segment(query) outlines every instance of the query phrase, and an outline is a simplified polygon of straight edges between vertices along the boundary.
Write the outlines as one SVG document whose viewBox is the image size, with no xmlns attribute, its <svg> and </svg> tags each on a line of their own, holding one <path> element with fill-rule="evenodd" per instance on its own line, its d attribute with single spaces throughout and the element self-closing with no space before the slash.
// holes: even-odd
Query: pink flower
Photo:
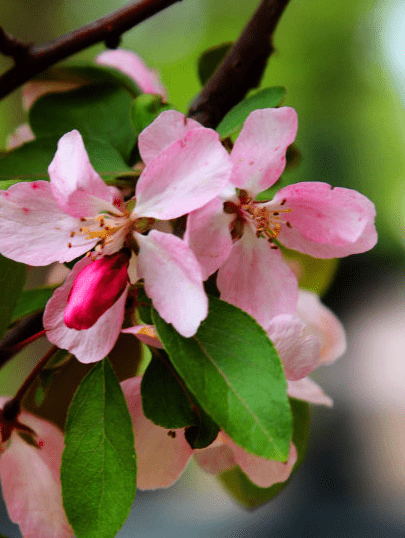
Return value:
<svg viewBox="0 0 405 538">
<path fill-rule="evenodd" d="M 193 450 L 185 439 L 184 429 L 168 430 L 156 425 L 146 418 L 143 413 L 140 389 L 141 377 L 135 377 L 121 383 L 132 419 L 134 427 L 138 469 L 138 488 L 143 489 L 154 489 L 168 487 L 178 480 L 185 469 L 189 460 L 193 454 L 201 467 L 208 472 L 215 474 L 238 465 L 254 483 L 261 487 L 268 487 L 277 482 L 283 482 L 288 478 L 297 458 L 296 448 L 291 444 L 290 454 L 286 463 L 272 461 L 249 454 L 230 439 L 225 433 L 221 431 L 214 443 L 205 449 Z"/>
<path fill-rule="evenodd" d="M 293 142 L 297 129 L 297 117 L 293 108 L 284 108 L 256 110 L 249 115 L 231 153 L 233 168 L 229 187 L 221 196 L 189 215 L 185 239 L 194 252 L 203 268 L 205 279 L 219 268 L 217 283 L 222 299 L 238 306 L 252 315 L 262 325 L 277 314 L 294 314 L 297 301 L 297 285 L 296 278 L 283 260 L 277 244 L 281 243 L 287 247 L 318 258 L 333 258 L 366 251 L 375 245 L 377 237 L 374 225 L 375 211 L 374 205 L 367 198 L 355 191 L 343 188 L 333 188 L 322 182 L 305 182 L 285 187 L 279 191 L 271 201 L 263 203 L 254 201 L 258 193 L 270 187 L 277 181 L 284 169 L 286 148 Z"/>
<path fill-rule="evenodd" d="M 63 285 L 55 291 L 45 310 L 44 323 L 49 341 L 72 352 L 83 362 L 92 362 L 103 358 L 113 347 L 122 325 L 126 295 L 129 285 L 144 279 L 145 290 L 162 317 L 184 336 L 192 336 L 207 313 L 208 303 L 203 287 L 200 267 L 193 253 L 182 240 L 170 234 L 151 229 L 155 219 L 171 220 L 203 205 L 219 194 L 227 183 L 231 167 L 229 156 L 213 130 L 199 127 L 167 146 L 157 159 L 144 158 L 146 166 L 138 182 L 134 199 L 125 204 L 118 190 L 106 185 L 90 164 L 81 136 L 78 131 L 69 132 L 59 140 L 57 151 L 49 168 L 50 182 L 19 183 L 0 193 L 0 252 L 9 258 L 32 265 L 46 265 L 55 261 L 67 262 L 93 250 L 93 255 L 78 262 Z M 121 271 L 113 270 L 114 264 L 100 260 L 104 256 L 114 262 L 121 258 Z M 159 124 L 147 128 L 156 139 L 160 137 Z M 110 281 L 111 289 L 101 293 L 106 281 Z M 145 150 L 140 142 L 141 156 Z M 189 122 L 182 116 L 185 126 Z"/>
<path fill-rule="evenodd" d="M 74 538 L 74 534 L 68 523 L 62 504 L 61 486 L 59 477 L 60 473 L 61 458 L 64 445 L 62 432 L 55 426 L 47 421 L 23 411 L 19 416 L 19 421 L 25 425 L 29 426 L 35 433 L 30 444 L 23 439 L 15 429 L 12 433 L 0 458 L 0 476 L 3 494 L 9 515 L 11 520 L 18 524 L 24 538 Z M 0 406 L 4 405 L 6 398 L 0 398 Z"/>
</svg>

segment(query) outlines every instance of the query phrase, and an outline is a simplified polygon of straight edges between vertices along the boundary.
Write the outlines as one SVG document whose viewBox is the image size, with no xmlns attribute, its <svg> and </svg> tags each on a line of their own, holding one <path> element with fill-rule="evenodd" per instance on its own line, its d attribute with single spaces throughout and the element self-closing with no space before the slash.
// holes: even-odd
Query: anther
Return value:
<svg viewBox="0 0 405 538">
<path fill-rule="evenodd" d="M 270 248 L 274 250 L 277 250 L 279 248 L 275 245 L 272 245 Z"/>
<path fill-rule="evenodd" d="M 75 235 L 75 232 L 73 231 L 71 231 L 70 236 L 72 239 Z"/>
<path fill-rule="evenodd" d="M 286 226 L 289 228 L 292 228 L 292 226 L 290 222 L 286 222 Z"/>
<path fill-rule="evenodd" d="M 72 246 L 72 245 L 70 242 L 67 244 L 68 248 L 71 248 Z"/>
<path fill-rule="evenodd" d="M 280 205 L 284 205 L 286 203 L 286 199 L 283 199 Z"/>
<path fill-rule="evenodd" d="M 86 220 L 86 218 L 85 217 L 81 217 L 80 220 L 81 222 L 85 222 Z"/>
</svg>

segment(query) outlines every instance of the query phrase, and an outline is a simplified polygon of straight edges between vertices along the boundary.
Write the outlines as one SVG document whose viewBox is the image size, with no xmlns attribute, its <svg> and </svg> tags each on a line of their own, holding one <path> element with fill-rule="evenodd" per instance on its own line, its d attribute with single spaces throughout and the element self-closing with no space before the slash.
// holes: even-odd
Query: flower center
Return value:
<svg viewBox="0 0 405 538">
<path fill-rule="evenodd" d="M 243 229 L 247 222 L 251 222 L 255 229 L 257 238 L 264 237 L 271 243 L 280 235 L 282 223 L 291 229 L 291 224 L 285 220 L 285 214 L 291 213 L 292 209 L 283 207 L 287 199 L 283 199 L 281 203 L 277 204 L 271 209 L 259 202 L 254 201 L 247 191 L 241 189 L 238 194 L 239 202 L 235 203 L 229 201 L 224 203 L 224 209 L 226 213 L 233 213 L 236 215 L 231 225 L 231 234 L 233 239 L 240 239 L 243 234 Z"/>
</svg>

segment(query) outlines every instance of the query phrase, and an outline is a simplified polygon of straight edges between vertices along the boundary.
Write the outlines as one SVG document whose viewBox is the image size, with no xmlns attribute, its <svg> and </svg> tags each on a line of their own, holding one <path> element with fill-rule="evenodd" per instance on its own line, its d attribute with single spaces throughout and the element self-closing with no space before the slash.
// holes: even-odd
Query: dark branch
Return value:
<svg viewBox="0 0 405 538">
<path fill-rule="evenodd" d="M 19 322 L 8 332 L 0 342 L 0 367 L 7 362 L 21 350 L 17 345 L 43 330 L 43 326 L 42 321 L 43 311 L 29 315 Z"/>
<path fill-rule="evenodd" d="M 58 62 L 99 42 L 104 42 L 110 47 L 115 48 L 119 43 L 121 35 L 128 30 L 169 6 L 182 0 L 142 0 L 138 2 L 133 2 L 109 15 L 62 36 L 43 45 L 26 45 L 13 38 L 1 30 L 0 35 L 0 52 L 13 57 L 16 65 L 0 77 L 0 99 L 4 97 L 36 75 Z"/>
<path fill-rule="evenodd" d="M 243 99 L 249 90 L 258 86 L 263 74 L 269 57 L 274 50 L 272 42 L 272 37 L 278 22 L 289 0 L 263 0 L 241 35 L 235 43 L 216 72 L 205 86 L 190 108 L 189 116 L 207 127 L 215 128 L 230 109 Z"/>
</svg>

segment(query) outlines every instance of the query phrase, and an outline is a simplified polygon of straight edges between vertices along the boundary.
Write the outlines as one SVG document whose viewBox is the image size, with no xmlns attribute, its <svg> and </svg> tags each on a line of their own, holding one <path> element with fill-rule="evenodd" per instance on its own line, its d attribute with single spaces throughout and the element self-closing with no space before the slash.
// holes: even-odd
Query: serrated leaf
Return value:
<svg viewBox="0 0 405 538">
<path fill-rule="evenodd" d="M 0 313 L 0 338 L 1 338 L 11 321 L 14 309 L 25 282 L 26 276 L 26 265 L 14 261 L 0 255 L 0 288 L 1 292 Z"/>
<path fill-rule="evenodd" d="M 84 378 L 75 394 L 68 413 L 65 432 L 65 449 L 62 457 L 61 478 L 64 508 L 77 538 L 113 538 L 121 527 L 128 515 L 135 495 L 136 485 L 136 466 L 132 422 L 122 390 L 107 358 L 95 365 L 88 375 Z"/>
<path fill-rule="evenodd" d="M 270 108 L 278 106 L 284 98 L 286 91 L 284 87 L 273 87 L 269 88 L 265 88 L 246 98 L 231 109 L 222 120 L 216 129 L 222 139 L 226 138 L 236 133 L 241 129 L 243 124 L 251 112 L 257 109 Z"/>
<path fill-rule="evenodd" d="M 137 137 L 149 124 L 151 124 L 162 111 L 173 109 L 173 106 L 163 102 L 161 95 L 142 94 L 133 101 L 131 108 L 131 120 Z"/>
<path fill-rule="evenodd" d="M 6 190 L 9 186 L 22 181 L 49 180 L 48 167 L 54 156 L 60 136 L 55 135 L 49 137 L 37 139 L 27 143 L 0 157 L 0 188 Z M 125 163 L 118 151 L 107 142 L 85 135 L 83 138 L 92 165 L 99 174 L 102 177 L 109 183 L 115 183 L 115 178 L 120 175 L 132 173 L 132 169 Z"/>
<path fill-rule="evenodd" d="M 288 483 L 290 479 L 283 483 L 279 483 L 267 488 L 261 488 L 252 483 L 238 466 L 236 468 L 226 471 L 217 477 L 225 488 L 239 503 L 248 508 L 256 508 L 269 501 L 275 497 Z M 301 464 L 305 456 L 309 437 L 310 415 L 309 403 L 292 399 L 290 400 L 293 419 L 293 442 L 297 449 L 298 456 L 297 461 L 290 476 L 291 477 Z"/>
<path fill-rule="evenodd" d="M 260 325 L 250 316 L 238 308 L 211 296 L 208 317 L 203 321 L 194 337 L 185 338 L 178 334 L 173 327 L 162 320 L 156 311 L 152 312 L 159 337 L 170 357 L 171 362 L 206 413 L 239 445 L 251 453 L 271 460 L 286 461 L 289 453 L 289 445 L 292 433 L 292 420 L 286 390 L 286 382 L 281 362 L 273 345 Z"/>
<path fill-rule="evenodd" d="M 91 84 L 67 92 L 44 95 L 35 102 L 29 113 L 29 122 L 33 131 L 37 138 L 47 137 L 52 134 L 60 137 L 67 132 L 76 129 L 83 135 L 89 135 L 107 143 L 117 150 L 127 164 L 130 164 L 131 156 L 136 140 L 134 131 L 129 117 L 132 99 L 128 92 L 117 84 L 108 83 L 106 84 Z"/>
<path fill-rule="evenodd" d="M 14 309 L 11 321 L 12 323 L 24 316 L 43 309 L 55 290 L 55 287 L 45 287 L 36 289 L 24 290 L 19 296 Z"/>
<path fill-rule="evenodd" d="M 211 77 L 222 62 L 228 52 L 234 43 L 228 42 L 210 48 L 203 52 L 198 61 L 198 74 L 201 84 L 204 85 Z"/>
</svg>

